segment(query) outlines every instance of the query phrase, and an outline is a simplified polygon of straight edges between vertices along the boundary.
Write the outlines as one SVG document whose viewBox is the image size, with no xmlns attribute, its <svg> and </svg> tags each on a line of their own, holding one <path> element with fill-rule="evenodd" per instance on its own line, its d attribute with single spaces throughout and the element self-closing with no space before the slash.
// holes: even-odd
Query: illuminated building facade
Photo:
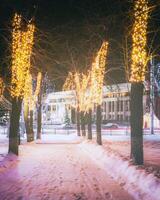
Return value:
<svg viewBox="0 0 160 200">
<path fill-rule="evenodd" d="M 112 121 L 122 123 L 129 123 L 130 119 L 130 94 L 131 84 L 129 83 L 122 83 L 120 84 L 112 85 L 103 87 L 103 91 L 102 112 L 102 119 L 104 123 L 110 121 Z M 63 91 L 61 92 L 57 92 L 48 94 L 45 99 L 43 103 L 43 122 L 46 123 L 64 123 L 67 116 L 69 118 L 71 123 L 75 123 L 76 114 L 74 108 L 76 103 L 74 91 Z M 148 99 L 147 90 L 144 94 L 143 98 L 144 114 L 144 120 L 145 118 L 144 124 L 147 128 L 149 125 L 149 118 Z M 93 120 L 95 119 L 95 115 L 96 113 L 94 108 L 93 113 Z M 159 127 L 159 121 L 154 124 Z"/>
</svg>

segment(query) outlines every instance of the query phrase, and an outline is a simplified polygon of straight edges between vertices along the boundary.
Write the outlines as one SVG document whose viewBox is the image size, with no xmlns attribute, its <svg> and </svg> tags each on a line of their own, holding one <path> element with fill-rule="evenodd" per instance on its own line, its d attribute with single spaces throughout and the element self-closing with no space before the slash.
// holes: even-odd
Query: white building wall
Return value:
<svg viewBox="0 0 160 200">
<path fill-rule="evenodd" d="M 103 87 L 103 93 L 102 114 L 102 119 L 105 120 L 111 120 L 129 122 L 130 118 L 130 99 L 129 95 L 130 89 L 130 84 L 123 83 L 123 84 L 114 85 L 106 87 Z M 61 91 L 63 92 L 58 92 L 52 93 L 47 96 L 45 100 L 44 105 L 46 105 L 43 114 L 43 121 L 47 121 L 51 123 L 64 123 L 66 115 L 66 111 L 71 121 L 71 107 L 75 107 L 75 92 L 73 91 L 65 91 L 67 92 Z M 160 125 L 159 120 L 155 118 L 155 125 L 156 127 Z M 145 110 L 146 102 L 146 96 L 143 97 L 144 106 L 144 110 Z M 144 124 L 146 123 L 145 120 L 149 118 L 145 117 L 144 118 Z M 94 109 L 93 115 L 95 116 L 95 111 Z M 147 120 L 147 128 L 149 123 Z"/>
</svg>

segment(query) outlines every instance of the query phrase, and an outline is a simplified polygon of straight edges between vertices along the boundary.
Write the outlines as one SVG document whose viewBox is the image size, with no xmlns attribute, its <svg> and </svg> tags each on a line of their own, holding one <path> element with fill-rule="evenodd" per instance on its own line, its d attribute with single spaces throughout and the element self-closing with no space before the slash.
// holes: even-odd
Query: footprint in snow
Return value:
<svg viewBox="0 0 160 200">
<path fill-rule="evenodd" d="M 106 200 L 112 200 L 113 198 L 112 199 L 112 194 L 111 194 L 108 192 L 105 193 Z"/>
<path fill-rule="evenodd" d="M 83 193 L 79 193 L 77 194 L 73 194 L 74 198 L 74 200 L 86 200 L 86 199 Z"/>
</svg>

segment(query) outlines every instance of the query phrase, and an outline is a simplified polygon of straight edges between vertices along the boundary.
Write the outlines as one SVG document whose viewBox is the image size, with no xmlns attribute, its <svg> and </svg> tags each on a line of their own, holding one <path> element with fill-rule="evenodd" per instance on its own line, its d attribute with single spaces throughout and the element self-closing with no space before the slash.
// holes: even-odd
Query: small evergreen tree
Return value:
<svg viewBox="0 0 160 200">
<path fill-rule="evenodd" d="M 70 119 L 68 114 L 68 110 L 66 109 L 64 122 L 67 126 L 68 125 L 70 124 Z"/>
</svg>

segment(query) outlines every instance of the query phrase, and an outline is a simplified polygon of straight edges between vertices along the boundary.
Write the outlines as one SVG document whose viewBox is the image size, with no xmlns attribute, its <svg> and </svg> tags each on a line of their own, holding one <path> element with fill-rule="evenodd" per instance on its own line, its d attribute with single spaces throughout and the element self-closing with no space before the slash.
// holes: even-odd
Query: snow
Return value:
<svg viewBox="0 0 160 200">
<path fill-rule="evenodd" d="M 17 156 L 11 153 L 10 153 L 6 155 L 1 155 L 0 159 L 1 157 L 0 164 L 0 173 L 1 173 L 5 171 L 16 164 L 17 158 Z"/>
<path fill-rule="evenodd" d="M 103 134 L 103 146 L 96 145 L 95 140 L 91 141 L 87 141 L 83 138 L 79 137 L 72 133 L 68 134 L 64 134 L 42 134 L 42 140 L 38 140 L 29 144 L 23 142 L 23 145 L 20 145 L 20 153 L 19 158 L 11 154 L 6 156 L 7 152 L 8 139 L 5 134 L 0 134 L 0 195 L 2 200 L 19 199 L 35 200 L 40 199 L 56 199 L 76 200 L 91 199 L 128 200 L 132 199 L 141 200 L 159 200 L 160 192 L 160 135 L 144 135 L 144 151 L 145 165 L 137 167 L 132 165 L 129 161 L 130 145 L 130 137 L 127 135 L 111 135 Z"/>
<path fill-rule="evenodd" d="M 154 173 L 156 176 L 160 178 L 160 139 L 160 135 L 144 135 L 144 162 L 145 160 L 144 166 L 146 170 L 146 171 Z M 130 137 L 128 136 L 122 135 L 124 136 L 109 136 L 105 135 L 107 136 L 103 136 L 103 145 L 106 150 L 111 151 L 111 149 L 113 153 L 120 156 L 121 157 L 126 160 L 129 160 L 130 156 Z"/>
<path fill-rule="evenodd" d="M 125 189 L 131 193 L 137 200 L 159 200 L 160 194 L 160 180 L 152 174 L 147 174 L 147 173 L 143 167 L 137 167 L 132 165 L 127 161 L 123 159 L 122 158 L 111 151 L 107 151 L 107 149 L 102 146 L 95 145 L 93 142 L 82 142 L 84 143 L 80 144 L 82 150 L 83 150 L 101 167 L 108 173 L 110 173 L 112 177 L 122 185 L 123 185 Z"/>
<path fill-rule="evenodd" d="M 29 200 L 54 200 L 107 200 L 133 200 L 130 194 L 126 191 L 106 173 L 106 171 L 99 167 L 81 148 L 77 142 L 77 138 L 74 144 L 72 140 L 70 144 L 67 140 L 67 143 L 58 142 L 50 144 L 46 143 L 41 144 L 39 143 L 24 144 L 20 146 L 20 155 L 17 159 L 16 164 L 9 169 L 4 172 L 0 174 L 0 194 L 1 200 L 16 200 L 20 199 Z M 74 135 L 70 139 L 76 138 Z M 61 139 L 56 137 L 57 140 Z"/>
<path fill-rule="evenodd" d="M 41 140 L 38 140 L 37 143 L 56 143 L 54 144 L 59 143 L 77 143 L 81 141 L 83 139 L 74 134 L 68 134 L 70 135 L 62 134 L 42 134 L 42 136 Z"/>
<path fill-rule="evenodd" d="M 4 134 L 0 134 L 0 161 L 1 159 L 1 155 L 6 155 L 8 151 L 8 139 L 6 135 Z"/>
</svg>

